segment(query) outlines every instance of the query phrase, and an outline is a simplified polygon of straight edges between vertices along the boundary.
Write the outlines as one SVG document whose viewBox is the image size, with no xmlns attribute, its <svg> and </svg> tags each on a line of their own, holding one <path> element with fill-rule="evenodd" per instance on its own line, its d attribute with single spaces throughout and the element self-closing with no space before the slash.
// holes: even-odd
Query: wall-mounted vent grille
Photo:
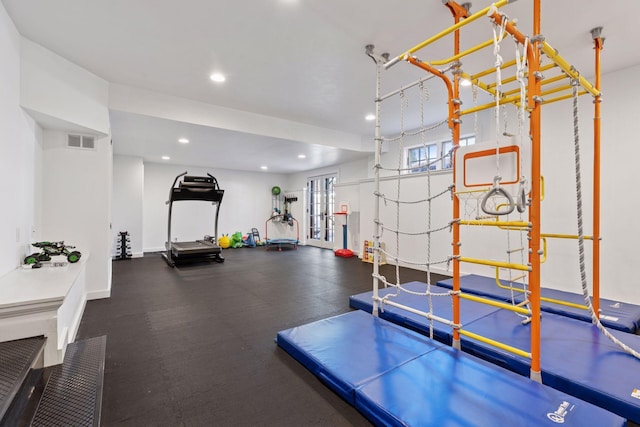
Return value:
<svg viewBox="0 0 640 427">
<path fill-rule="evenodd" d="M 85 149 L 95 149 L 95 138 L 92 136 L 76 135 L 68 134 L 68 147 L 78 148 Z"/>
</svg>

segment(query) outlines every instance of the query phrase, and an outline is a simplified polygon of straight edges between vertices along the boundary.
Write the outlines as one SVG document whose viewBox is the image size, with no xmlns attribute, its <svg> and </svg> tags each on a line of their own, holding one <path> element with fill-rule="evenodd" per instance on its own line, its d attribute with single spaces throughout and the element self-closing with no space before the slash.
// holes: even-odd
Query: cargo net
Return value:
<svg viewBox="0 0 640 427">
<path fill-rule="evenodd" d="M 374 305 L 383 311 L 386 305 L 407 309 L 428 319 L 430 327 L 430 336 L 433 337 L 433 322 L 437 321 L 454 327 L 452 322 L 434 315 L 432 297 L 444 297 L 451 298 L 451 292 L 433 292 L 432 287 L 432 266 L 441 265 L 446 268 L 451 260 L 450 256 L 446 256 L 441 259 L 432 260 L 432 241 L 435 235 L 451 232 L 450 217 L 446 222 L 437 224 L 433 221 L 432 214 L 435 203 L 441 200 L 446 204 L 447 208 L 439 207 L 450 212 L 453 186 L 449 183 L 444 187 L 432 189 L 432 174 L 443 161 L 451 159 L 452 152 L 441 153 L 437 156 L 426 156 L 425 160 L 417 164 L 410 165 L 407 159 L 407 147 L 421 147 L 428 151 L 427 134 L 446 125 L 449 120 L 444 120 L 427 126 L 425 118 L 425 103 L 429 98 L 429 93 L 424 81 L 420 81 L 409 89 L 401 89 L 393 94 L 394 101 L 399 100 L 399 130 L 397 134 L 381 138 L 377 147 L 387 145 L 390 153 L 397 152 L 397 157 L 377 152 L 376 159 L 385 159 L 376 164 L 376 188 L 380 189 L 380 173 L 396 180 L 384 179 L 384 190 L 377 190 L 373 193 L 379 200 L 379 208 L 375 213 L 375 237 L 377 241 L 385 240 L 386 246 L 376 245 L 375 250 L 384 255 L 388 264 L 392 264 L 395 278 L 388 278 L 379 273 L 379 264 L 375 267 L 373 275 L 379 285 L 395 288 L 390 293 L 383 292 Z M 424 291 L 416 291 L 408 288 L 402 283 L 400 265 L 407 267 L 426 271 L 426 287 Z M 418 313 L 415 308 L 403 306 L 397 302 L 397 298 L 402 292 L 425 297 L 427 309 Z M 420 187 L 419 191 L 407 189 L 403 179 L 411 172 L 422 172 Z M 419 110 L 419 128 L 407 129 L 407 117 L 409 110 L 414 115 Z M 417 218 L 425 218 L 417 223 L 408 218 Z M 380 120 L 380 106 L 378 106 L 378 120 Z M 377 261 L 381 260 L 383 256 L 377 256 Z M 408 90 L 414 91 L 410 96 Z M 378 84 L 381 79 L 378 73 Z"/>
</svg>

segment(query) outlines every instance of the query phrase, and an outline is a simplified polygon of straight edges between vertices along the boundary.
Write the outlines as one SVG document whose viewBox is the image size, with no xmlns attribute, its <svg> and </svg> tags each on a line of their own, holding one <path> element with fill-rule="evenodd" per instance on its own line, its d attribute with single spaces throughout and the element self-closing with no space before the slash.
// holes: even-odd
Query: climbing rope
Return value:
<svg viewBox="0 0 640 427">
<path fill-rule="evenodd" d="M 508 20 L 507 15 L 502 15 L 501 24 L 493 23 L 493 37 L 495 61 L 496 86 L 495 103 L 495 117 L 496 147 L 496 174 L 493 179 L 493 186 L 484 196 L 481 203 L 481 208 L 484 213 L 491 215 L 508 215 L 514 210 L 515 204 L 511 195 L 499 186 L 502 179 L 500 175 L 500 146 L 499 142 L 500 124 L 500 105 L 502 81 L 501 74 L 501 70 L 503 63 L 503 59 L 500 53 L 500 43 L 504 37 L 506 32 L 506 24 Z M 506 199 L 506 209 L 502 210 L 489 207 L 489 200 L 495 197 L 502 197 Z"/>
<path fill-rule="evenodd" d="M 574 148 L 577 204 L 578 249 L 579 255 L 579 266 L 582 288 L 585 304 L 588 308 L 592 318 L 592 321 L 603 334 L 611 341 L 623 350 L 636 358 L 640 359 L 640 353 L 618 339 L 614 336 L 603 326 L 594 310 L 589 293 L 587 281 L 584 248 L 583 215 L 583 210 L 581 176 L 580 156 L 578 104 L 578 89 L 579 83 L 577 79 L 572 80 L 573 112 Z"/>
<path fill-rule="evenodd" d="M 528 36 L 524 41 L 522 54 L 520 54 L 519 43 L 514 37 L 515 47 L 516 71 L 516 78 L 519 84 L 520 92 L 520 105 L 518 109 L 518 143 L 520 147 L 520 153 L 523 154 L 522 146 L 524 139 L 524 124 L 526 117 L 526 105 L 527 83 L 526 79 L 527 61 L 527 50 L 529 41 Z M 527 204 L 526 192 L 527 180 L 523 172 L 520 178 L 517 196 L 516 205 L 517 211 L 524 214 Z M 523 156 L 520 154 L 520 171 L 524 172 L 523 163 Z"/>
</svg>

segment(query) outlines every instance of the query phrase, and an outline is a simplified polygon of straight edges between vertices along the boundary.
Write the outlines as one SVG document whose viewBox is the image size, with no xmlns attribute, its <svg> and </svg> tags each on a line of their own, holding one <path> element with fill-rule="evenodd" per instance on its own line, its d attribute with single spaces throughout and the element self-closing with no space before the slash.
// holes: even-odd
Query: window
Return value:
<svg viewBox="0 0 640 427">
<path fill-rule="evenodd" d="M 442 152 L 443 162 L 442 169 L 451 169 L 453 165 L 451 153 L 451 150 L 453 146 L 453 141 L 446 141 L 442 143 Z M 475 137 L 474 135 L 461 138 L 460 137 L 459 146 L 466 146 L 475 144 Z"/>
<path fill-rule="evenodd" d="M 431 170 L 442 170 L 451 169 L 453 165 L 452 161 L 451 152 L 453 145 L 452 140 L 406 148 L 406 153 L 408 173 L 414 173 L 427 171 L 427 166 Z M 475 135 L 460 138 L 460 146 L 475 145 Z M 442 163 L 436 160 L 442 157 Z"/>
<path fill-rule="evenodd" d="M 438 157 L 437 144 L 430 144 L 430 145 L 414 147 L 408 149 L 408 168 L 410 168 L 410 173 L 427 171 L 427 167 L 431 170 L 436 170 L 436 165 L 435 161 Z"/>
</svg>

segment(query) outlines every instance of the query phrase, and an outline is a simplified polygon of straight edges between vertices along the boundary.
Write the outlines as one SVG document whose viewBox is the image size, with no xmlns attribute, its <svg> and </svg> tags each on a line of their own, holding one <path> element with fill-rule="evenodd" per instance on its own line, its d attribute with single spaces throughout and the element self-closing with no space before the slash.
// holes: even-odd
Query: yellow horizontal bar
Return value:
<svg viewBox="0 0 640 427">
<path fill-rule="evenodd" d="M 546 79 L 543 80 L 539 83 L 542 85 L 547 85 L 567 78 L 567 76 L 563 74 L 562 74 Z"/>
<path fill-rule="evenodd" d="M 567 76 L 563 74 L 561 74 L 548 79 L 546 79 L 541 81 L 541 85 L 547 85 L 567 78 Z M 504 92 L 503 95 L 506 96 L 510 96 L 516 94 L 520 92 L 520 88 L 517 88 L 512 90 Z"/>
<path fill-rule="evenodd" d="M 589 308 L 585 305 L 583 305 L 569 302 L 545 297 L 540 297 L 540 300 L 543 301 L 552 303 L 565 306 L 576 308 L 584 310 L 586 310 Z"/>
<path fill-rule="evenodd" d="M 470 80 L 475 80 L 481 77 L 491 74 L 496 71 L 496 67 L 493 67 L 475 74 L 471 76 L 470 75 Z M 506 62 L 501 65 L 499 69 L 504 69 L 517 64 L 515 59 Z"/>
<path fill-rule="evenodd" d="M 548 95 L 554 93 L 560 92 L 565 90 L 569 90 L 573 87 L 570 85 L 561 85 L 563 86 L 558 86 L 554 88 L 549 89 L 540 93 L 540 96 L 543 96 Z"/>
<path fill-rule="evenodd" d="M 565 234 L 545 233 L 542 233 L 541 232 L 540 237 L 547 238 L 569 239 L 575 239 L 577 240 L 579 236 L 575 235 Z M 584 236 L 582 237 L 586 240 L 593 240 L 593 236 Z"/>
<path fill-rule="evenodd" d="M 526 358 L 531 359 L 531 353 L 522 350 L 499 342 L 482 336 L 465 330 L 459 330 L 460 334 L 479 341 L 509 352 L 520 356 Z"/>
<path fill-rule="evenodd" d="M 515 312 L 522 314 L 528 315 L 530 314 L 529 310 L 509 304 L 495 300 L 483 298 L 477 296 L 461 293 L 459 295 L 460 298 L 484 304 Z"/>
<path fill-rule="evenodd" d="M 390 62 L 389 66 L 401 60 L 406 56 L 410 55 L 432 43 L 468 24 L 482 17 L 486 16 L 488 11 L 493 7 L 499 8 L 509 3 L 509 0 L 501 0 L 477 12 L 453 25 L 446 29 L 427 39 L 398 56 Z"/>
<path fill-rule="evenodd" d="M 589 308 L 584 305 L 569 302 L 541 296 L 539 300 L 543 301 L 556 304 L 575 308 L 585 310 Z M 496 285 L 500 288 L 516 292 L 524 293 L 528 291 L 520 288 L 507 286 L 502 284 L 499 277 L 499 268 L 496 268 L 496 277 L 495 275 Z M 523 275 L 511 280 L 514 282 L 524 277 Z M 464 298 L 461 293 L 460 297 Z"/>
<path fill-rule="evenodd" d="M 493 44 L 495 40 L 491 39 L 480 44 L 466 50 L 456 55 L 446 59 L 442 60 L 430 61 L 429 64 L 436 66 L 448 64 L 468 55 L 487 47 Z M 506 35 L 506 32 L 503 37 L 503 39 Z"/>
<path fill-rule="evenodd" d="M 496 267 L 505 268 L 522 271 L 531 271 L 530 267 L 526 265 L 504 262 L 500 261 L 486 260 L 472 258 L 462 257 L 456 258 L 461 262 L 483 265 L 491 266 Z"/>
<path fill-rule="evenodd" d="M 461 110 L 459 113 L 460 116 L 465 115 L 492 108 L 495 108 L 496 102 L 489 103 L 467 109 L 468 110 Z M 507 97 L 500 99 L 499 104 L 500 105 L 511 103 L 518 105 L 520 101 L 520 95 L 517 96 Z"/>
<path fill-rule="evenodd" d="M 543 104 L 547 104 L 572 98 L 573 96 L 572 94 L 569 94 L 565 95 L 543 101 Z M 578 92 L 578 96 L 581 96 L 586 94 L 589 93 L 585 90 L 586 91 L 582 91 Z"/>
<path fill-rule="evenodd" d="M 568 63 L 558 52 L 545 41 L 541 45 L 543 53 L 556 64 L 572 79 L 577 79 L 583 88 L 594 96 L 600 96 L 600 92 L 587 80 L 579 74 L 575 68 Z"/>
<path fill-rule="evenodd" d="M 455 192 L 456 195 L 463 194 L 481 193 L 484 192 L 488 191 L 492 188 L 491 187 L 487 187 L 485 188 L 478 189 L 472 190 L 467 190 L 463 191 Z"/>
<path fill-rule="evenodd" d="M 483 226 L 511 227 L 516 228 L 531 228 L 531 223 L 523 221 L 507 221 L 485 220 L 460 220 L 459 223 L 460 225 Z"/>
<path fill-rule="evenodd" d="M 500 83 L 502 84 L 502 85 L 510 83 L 517 80 L 517 76 L 513 76 L 503 79 L 502 78 Z M 545 71 L 552 68 L 556 66 L 556 65 L 552 63 L 553 64 L 548 64 L 541 67 L 540 66 L 540 71 Z M 496 83 L 492 83 L 487 85 L 487 87 L 492 88 L 496 86 L 497 82 Z M 525 72 L 525 76 L 529 75 Z"/>
</svg>

